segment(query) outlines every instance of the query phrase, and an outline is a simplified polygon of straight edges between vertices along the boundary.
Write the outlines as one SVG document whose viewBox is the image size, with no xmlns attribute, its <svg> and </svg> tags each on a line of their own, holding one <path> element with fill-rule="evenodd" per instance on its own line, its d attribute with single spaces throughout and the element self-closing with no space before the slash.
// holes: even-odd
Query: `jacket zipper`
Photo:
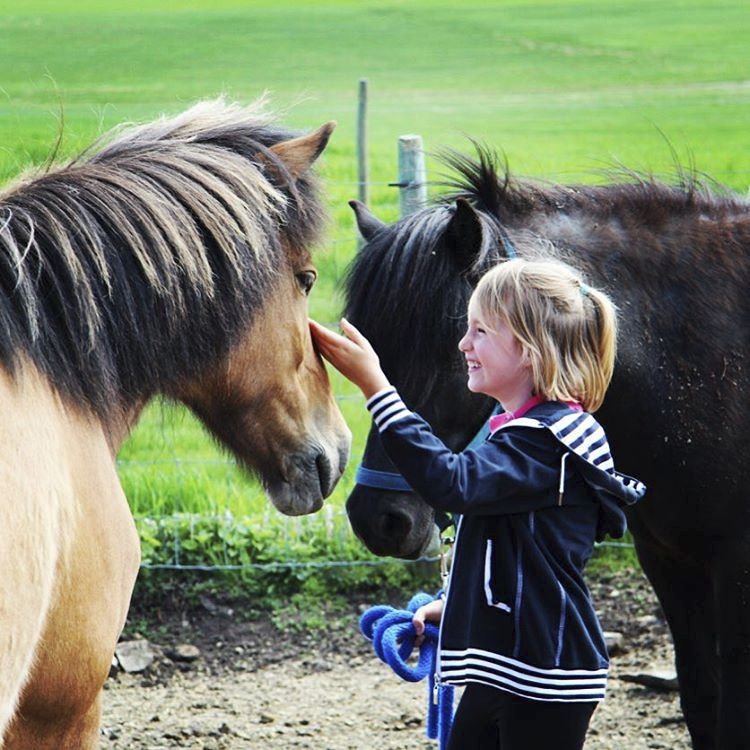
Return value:
<svg viewBox="0 0 750 750">
<path fill-rule="evenodd" d="M 440 686 L 442 681 L 441 658 L 443 624 L 442 617 L 438 633 L 436 657 L 436 665 L 434 677 L 433 702 L 437 706 Z M 444 588 L 445 601 L 447 601 L 452 578 L 456 551 L 460 532 L 463 521 L 463 516 L 459 516 L 456 532 L 454 537 L 451 561 L 451 565 Z M 445 606 L 444 604 L 443 617 L 445 616 Z"/>
</svg>

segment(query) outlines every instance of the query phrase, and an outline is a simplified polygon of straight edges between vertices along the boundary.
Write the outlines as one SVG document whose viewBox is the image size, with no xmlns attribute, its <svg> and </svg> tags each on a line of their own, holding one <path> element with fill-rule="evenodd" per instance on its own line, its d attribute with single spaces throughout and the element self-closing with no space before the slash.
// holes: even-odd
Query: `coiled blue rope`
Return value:
<svg viewBox="0 0 750 750">
<path fill-rule="evenodd" d="M 434 600 L 434 596 L 424 593 L 417 593 L 409 602 L 406 610 L 393 608 L 386 605 L 378 605 L 370 608 L 360 617 L 359 626 L 364 636 L 372 642 L 376 655 L 393 669 L 396 674 L 406 681 L 417 682 L 428 676 L 428 716 L 426 734 L 429 739 L 438 739 L 440 750 L 445 750 L 453 717 L 454 690 L 452 686 L 436 683 L 435 677 L 436 673 L 439 629 L 435 624 L 425 623 L 424 639 L 420 647 L 417 664 L 411 666 L 406 663 L 414 648 L 416 633 L 412 622 L 413 616 L 418 608 Z"/>
</svg>

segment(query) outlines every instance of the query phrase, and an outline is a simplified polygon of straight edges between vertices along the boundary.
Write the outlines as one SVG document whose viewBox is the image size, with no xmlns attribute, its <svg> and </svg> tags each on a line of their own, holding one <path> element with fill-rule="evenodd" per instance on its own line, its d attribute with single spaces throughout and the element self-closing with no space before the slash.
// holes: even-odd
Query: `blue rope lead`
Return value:
<svg viewBox="0 0 750 750">
<path fill-rule="evenodd" d="M 425 624 L 424 640 L 421 644 L 417 663 L 412 666 L 406 663 L 414 648 L 416 634 L 412 621 L 413 616 L 417 609 L 433 600 L 428 593 L 418 593 L 409 602 L 406 610 L 395 609 L 386 605 L 380 605 L 369 608 L 361 617 L 359 622 L 361 633 L 372 642 L 376 655 L 393 669 L 396 674 L 406 681 L 417 682 L 428 676 L 428 718 L 426 732 L 428 739 L 439 739 L 440 750 L 445 750 L 452 722 L 454 691 L 453 687 L 436 683 L 437 648 L 439 628 L 430 622 Z"/>
</svg>

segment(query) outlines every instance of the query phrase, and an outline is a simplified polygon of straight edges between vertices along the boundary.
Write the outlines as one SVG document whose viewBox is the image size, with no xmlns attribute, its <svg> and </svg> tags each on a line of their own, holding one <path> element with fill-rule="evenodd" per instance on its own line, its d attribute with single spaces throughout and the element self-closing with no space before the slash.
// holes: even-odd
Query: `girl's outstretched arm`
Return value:
<svg viewBox="0 0 750 750">
<path fill-rule="evenodd" d="M 319 352 L 326 359 L 344 376 L 360 388 L 366 399 L 391 385 L 382 371 L 377 355 L 367 339 L 348 321 L 342 319 L 340 324 L 344 337 L 331 331 L 312 320 L 309 321 L 312 337 Z"/>
</svg>

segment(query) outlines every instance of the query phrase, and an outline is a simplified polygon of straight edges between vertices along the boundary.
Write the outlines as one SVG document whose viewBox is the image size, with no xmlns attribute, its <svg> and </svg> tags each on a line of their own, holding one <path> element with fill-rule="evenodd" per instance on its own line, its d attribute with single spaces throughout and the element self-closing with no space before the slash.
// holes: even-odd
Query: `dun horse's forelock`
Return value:
<svg viewBox="0 0 750 750">
<path fill-rule="evenodd" d="M 61 391 L 99 411 L 107 411 L 114 401 L 166 385 L 178 369 L 194 370 L 227 350 L 259 306 L 287 252 L 297 252 L 318 237 L 323 213 L 313 176 L 285 182 L 284 169 L 269 148 L 294 134 L 273 125 L 273 118 L 261 106 L 241 107 L 218 100 L 197 105 L 181 115 L 126 129 L 118 128 L 67 165 L 42 173 L 28 173 L 0 193 L 0 318 L 9 324 L 0 335 L 1 363 L 12 373 L 17 353 L 27 353 Z M 191 341 L 174 342 L 185 319 L 191 320 Z"/>
</svg>

